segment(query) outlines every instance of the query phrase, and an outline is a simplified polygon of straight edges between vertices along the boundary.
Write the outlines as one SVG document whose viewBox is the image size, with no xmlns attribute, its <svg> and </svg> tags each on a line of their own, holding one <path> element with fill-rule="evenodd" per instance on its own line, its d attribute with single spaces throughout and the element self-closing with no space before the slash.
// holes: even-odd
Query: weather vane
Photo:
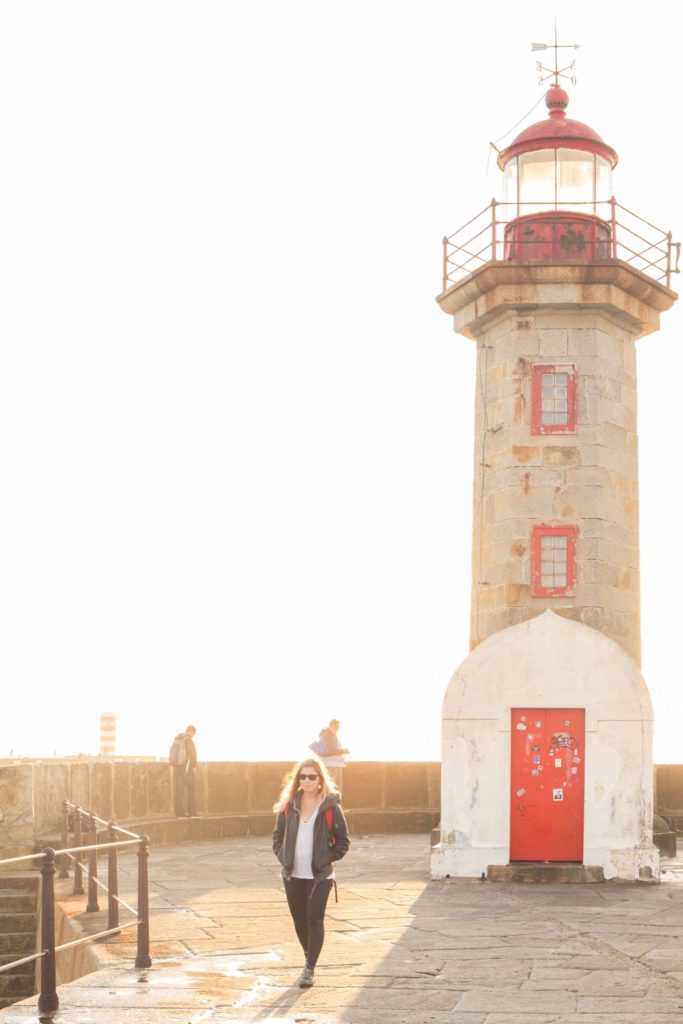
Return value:
<svg viewBox="0 0 683 1024">
<path fill-rule="evenodd" d="M 558 44 L 557 39 L 557 23 L 555 19 L 555 41 L 553 44 L 537 43 L 532 43 L 531 48 L 532 52 L 536 52 L 548 49 L 554 49 L 555 53 L 555 65 L 554 69 L 545 67 L 539 60 L 537 63 L 537 71 L 540 73 L 538 83 L 540 85 L 551 77 L 555 79 L 554 84 L 559 85 L 559 78 L 564 78 L 574 84 L 576 84 L 576 79 L 573 73 L 576 62 L 572 60 L 567 66 L 561 69 L 558 67 L 559 61 L 559 57 L 558 53 L 559 49 L 578 49 L 580 44 Z"/>
</svg>

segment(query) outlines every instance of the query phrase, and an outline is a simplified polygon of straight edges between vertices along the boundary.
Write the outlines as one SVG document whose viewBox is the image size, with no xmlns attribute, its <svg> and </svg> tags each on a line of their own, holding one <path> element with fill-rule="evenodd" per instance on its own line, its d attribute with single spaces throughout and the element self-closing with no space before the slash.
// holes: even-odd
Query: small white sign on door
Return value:
<svg viewBox="0 0 683 1024">
<path fill-rule="evenodd" d="M 553 791 L 553 801 L 563 801 L 563 788 L 554 788 Z"/>
</svg>

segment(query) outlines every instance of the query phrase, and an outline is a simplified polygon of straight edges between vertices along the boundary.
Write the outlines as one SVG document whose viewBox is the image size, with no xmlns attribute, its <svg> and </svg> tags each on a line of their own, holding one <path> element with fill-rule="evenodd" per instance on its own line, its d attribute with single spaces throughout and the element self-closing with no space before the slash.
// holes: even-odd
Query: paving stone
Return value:
<svg viewBox="0 0 683 1024">
<path fill-rule="evenodd" d="M 463 995 L 456 1008 L 461 1012 L 467 1010 L 491 1013 L 498 1012 L 521 1014 L 540 1014 L 545 1013 L 557 1015 L 560 1009 L 564 1012 L 576 1011 L 578 998 L 572 993 L 565 991 L 560 993 L 522 992 L 508 991 L 502 994 L 488 989 L 474 988 Z"/>
<path fill-rule="evenodd" d="M 530 971 L 530 965 L 523 963 L 516 962 L 512 965 L 501 965 L 499 961 L 479 963 L 480 962 L 463 964 L 455 960 L 446 964 L 442 973 L 449 981 L 457 981 L 466 980 L 472 983 L 471 988 L 476 983 L 480 985 L 485 981 L 492 979 L 499 983 L 509 985 L 513 978 L 521 982 L 528 980 Z"/>
<path fill-rule="evenodd" d="M 486 1017 L 485 1024 L 673 1024 L 676 1019 L 669 1014 L 651 1016 L 646 1013 L 618 1014 L 578 1014 L 561 1012 L 550 1016 L 527 1014 L 491 1014 Z"/>
<path fill-rule="evenodd" d="M 651 973 L 644 969 L 640 974 L 635 971 L 620 970 L 604 971 L 598 970 L 592 972 L 577 983 L 577 988 L 580 995 L 585 996 L 591 994 L 602 996 L 634 996 L 643 997 L 652 983 Z M 671 995 L 671 992 L 667 992 L 667 996 Z"/>
<path fill-rule="evenodd" d="M 653 1000 L 649 1000 L 636 996 L 631 998 L 609 997 L 580 997 L 578 1001 L 578 1010 L 580 1014 L 593 1013 L 597 1014 L 634 1013 L 641 1015 L 649 1015 L 649 1020 L 655 1020 L 658 1014 L 677 1014 L 679 1020 L 683 1019 L 683 997 Z"/>
<path fill-rule="evenodd" d="M 525 1013 L 516 1012 L 512 1013 L 504 1012 L 500 1013 L 496 1012 L 487 1015 L 485 1019 L 485 1024 L 564 1024 L 569 1018 L 564 1015 L 558 1016 L 558 1009 L 549 1013 Z M 602 1021 L 601 1024 L 608 1024 L 608 1022 Z M 610 1020 L 609 1024 L 613 1024 Z"/>
<path fill-rule="evenodd" d="M 53 1024 L 251 1024 L 265 1019 L 271 1024 L 666 1024 L 683 1021 L 683 863 L 658 887 L 604 883 L 583 886 L 483 885 L 477 880 L 430 881 L 427 836 L 356 837 L 349 857 L 337 869 L 340 902 L 329 904 L 324 948 L 314 989 L 301 990 L 295 985 L 303 962 L 267 837 L 229 839 L 151 850 L 151 930 L 153 967 L 143 971 L 134 970 L 135 934 L 132 930 L 94 948 L 102 969 L 59 989 L 62 1007 Z M 69 895 L 68 883 L 58 882 L 60 901 L 74 928 L 93 934 L 107 915 L 84 913 L 85 899 Z M 38 1020 L 34 1000 L 0 1011 L 0 1024 L 33 1024 Z M 123 856 L 119 867 L 125 899 L 136 903 L 135 858 Z"/>
<path fill-rule="evenodd" d="M 535 965 L 531 973 L 531 980 L 564 980 L 569 982 L 576 981 L 588 976 L 590 972 L 580 969 L 564 967 L 548 967 Z"/>
</svg>

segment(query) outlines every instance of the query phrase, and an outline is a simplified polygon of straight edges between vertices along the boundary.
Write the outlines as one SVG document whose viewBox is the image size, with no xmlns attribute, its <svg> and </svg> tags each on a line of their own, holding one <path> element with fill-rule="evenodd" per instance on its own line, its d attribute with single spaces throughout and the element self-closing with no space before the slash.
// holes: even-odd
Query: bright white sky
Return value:
<svg viewBox="0 0 683 1024">
<path fill-rule="evenodd" d="M 547 4 L 385 0 L 191 0 L 2 0 L 0 7 L 0 270 L 2 543 L 0 672 L 4 693 L 0 754 L 97 753 L 100 711 L 117 713 L 119 753 L 165 755 L 173 733 L 193 721 L 202 759 L 295 759 L 331 716 L 342 720 L 341 738 L 358 759 L 438 759 L 442 697 L 450 675 L 467 653 L 469 622 L 474 348 L 438 309 L 441 240 L 501 192 L 500 174 L 487 149 L 541 99 L 530 42 L 552 40 L 554 11 Z M 673 4 L 659 3 L 646 18 L 642 3 L 575 2 L 558 12 L 560 41 L 581 43 L 569 115 L 592 125 L 621 154 L 613 189 L 621 203 L 682 237 L 679 48 Z M 657 761 L 681 761 L 680 531 L 681 463 L 677 423 L 683 373 L 680 307 L 663 316 L 663 330 L 639 346 L 643 666 L 655 700 Z M 545 116 L 542 102 L 525 124 Z"/>
</svg>

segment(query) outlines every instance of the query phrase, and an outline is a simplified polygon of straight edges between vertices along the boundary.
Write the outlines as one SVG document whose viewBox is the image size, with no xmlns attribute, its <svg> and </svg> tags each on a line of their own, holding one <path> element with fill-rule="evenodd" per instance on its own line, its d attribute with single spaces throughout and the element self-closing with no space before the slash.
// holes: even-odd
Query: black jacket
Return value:
<svg viewBox="0 0 683 1024">
<path fill-rule="evenodd" d="M 324 798 L 319 807 L 314 828 L 312 871 L 316 883 L 329 876 L 333 869 L 333 862 L 341 859 L 348 851 L 350 843 L 346 821 L 337 796 L 329 795 Z M 273 850 L 281 864 L 283 877 L 287 880 L 291 878 L 294 861 L 294 856 L 300 818 L 300 805 L 301 795 L 297 794 L 293 800 L 289 802 L 287 815 L 282 811 L 278 812 L 273 833 Z M 332 808 L 332 826 L 329 830 L 326 811 Z"/>
</svg>

